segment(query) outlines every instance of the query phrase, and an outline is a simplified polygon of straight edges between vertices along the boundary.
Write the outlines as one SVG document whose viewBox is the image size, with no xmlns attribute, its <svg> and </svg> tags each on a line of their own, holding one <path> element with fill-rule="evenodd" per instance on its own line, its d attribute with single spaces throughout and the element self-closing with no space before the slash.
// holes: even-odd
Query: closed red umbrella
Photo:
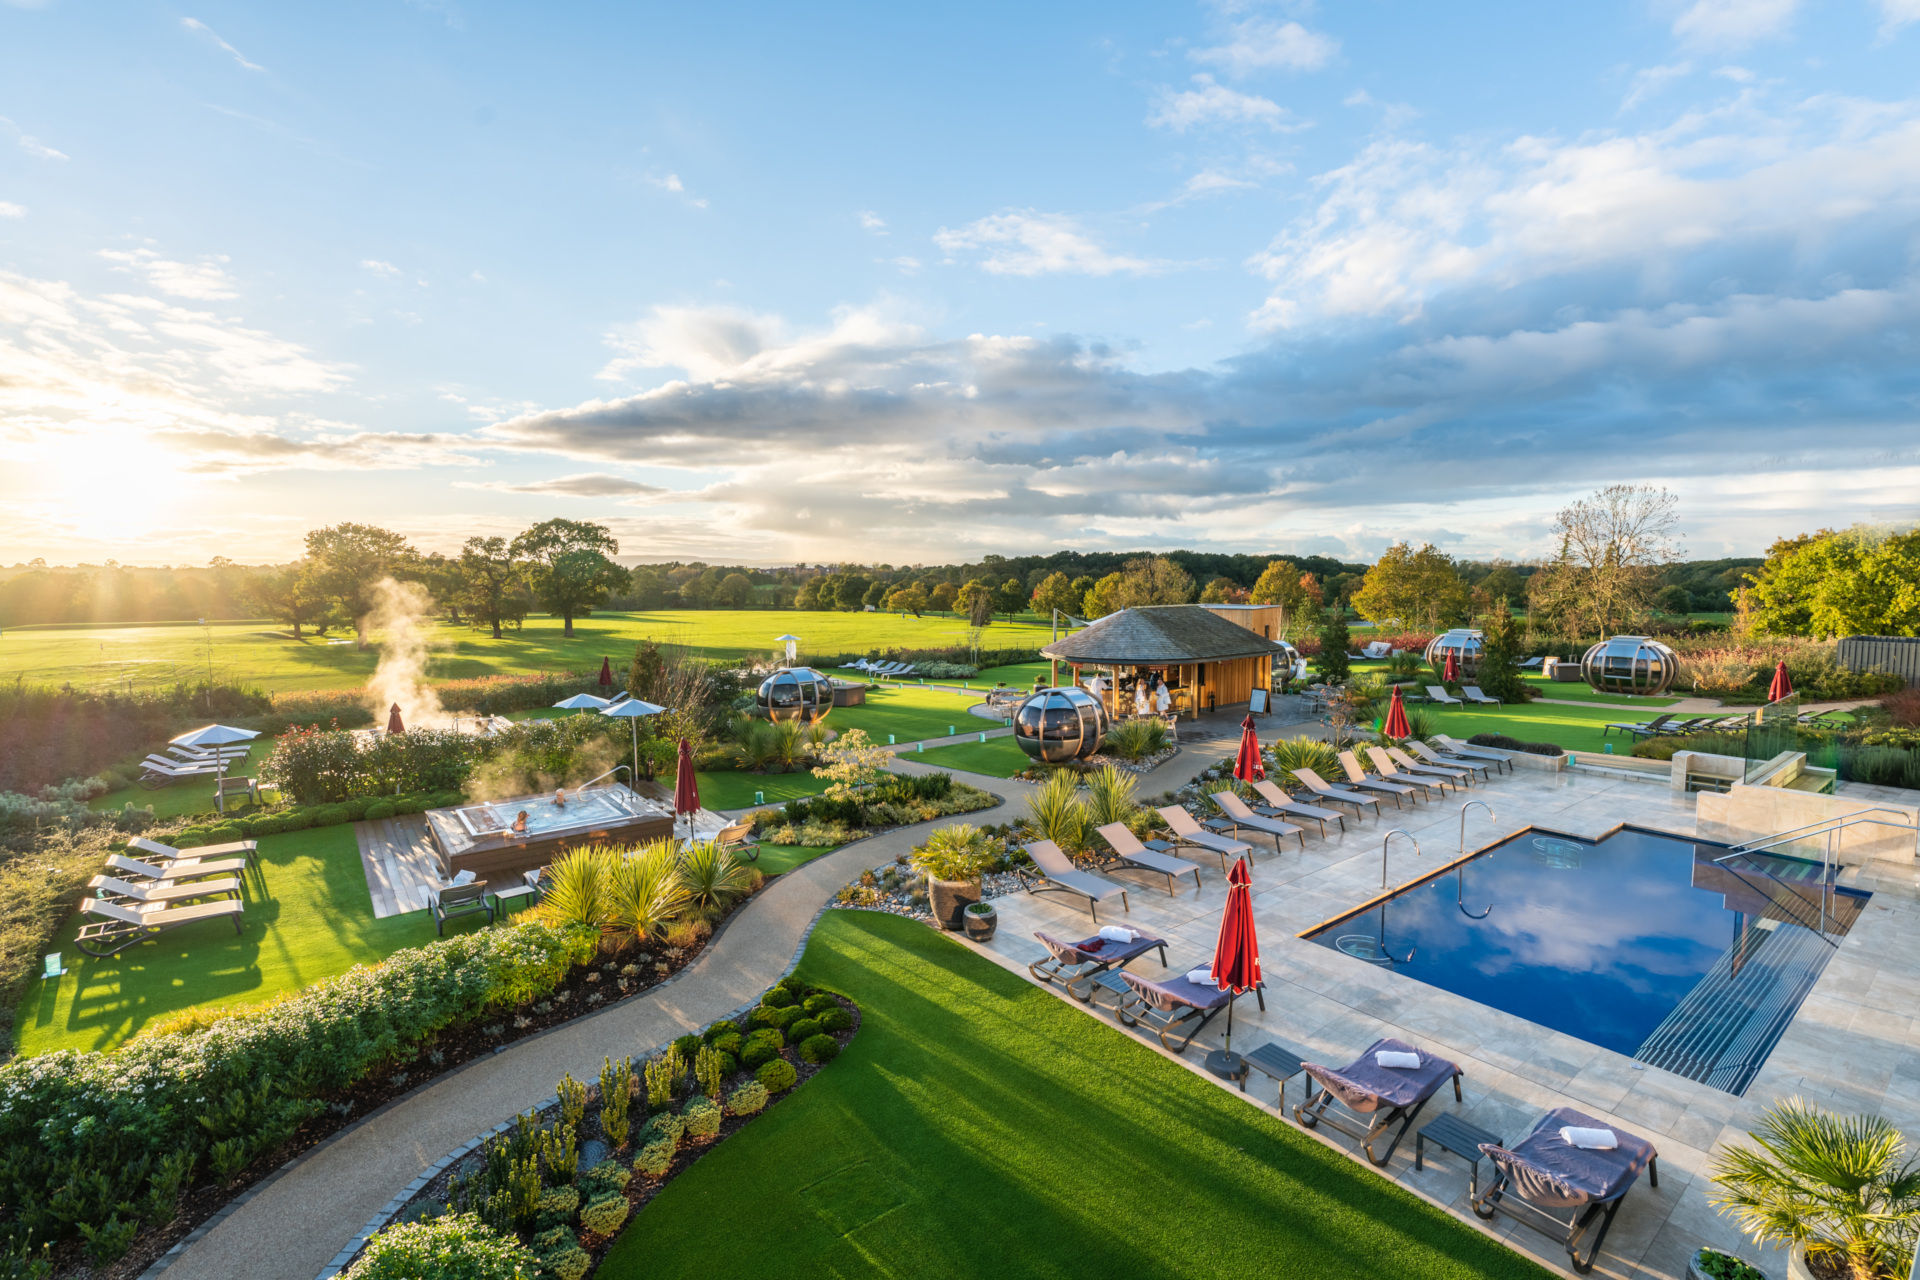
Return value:
<svg viewBox="0 0 1920 1280">
<path fill-rule="evenodd" d="M 1243 733 L 1233 772 L 1235 778 L 1244 782 L 1263 780 L 1266 776 L 1253 718 L 1250 712 L 1241 723 Z"/>
<path fill-rule="evenodd" d="M 1769 702 L 1778 701 L 1792 695 L 1794 691 L 1784 661 L 1780 661 L 1777 665 L 1768 694 Z"/>
<path fill-rule="evenodd" d="M 1386 737 L 1398 740 L 1410 737 L 1411 732 L 1399 687 L 1395 686 L 1392 691 L 1390 705 L 1383 731 Z"/>
<path fill-rule="evenodd" d="M 679 743 L 674 803 L 675 816 L 687 815 L 689 820 L 689 839 L 692 831 L 692 816 L 701 806 L 690 741 L 682 736 Z"/>
<path fill-rule="evenodd" d="M 1261 967 L 1251 899 L 1251 873 L 1244 854 L 1235 863 L 1228 876 L 1228 893 L 1210 972 L 1217 986 L 1237 995 L 1261 986 Z M 1206 1065 L 1214 1074 L 1236 1076 L 1245 1070 L 1244 1063 L 1231 1050 L 1233 1008 L 1230 1002 L 1225 1048 L 1209 1054 Z"/>
<path fill-rule="evenodd" d="M 610 659 L 603 656 L 603 664 L 598 680 L 598 686 L 609 689 L 614 683 L 610 667 Z"/>
<path fill-rule="evenodd" d="M 387 730 L 388 734 L 401 734 L 405 732 L 400 708 L 396 701 L 391 707 Z"/>
<path fill-rule="evenodd" d="M 1455 653 L 1448 652 L 1443 672 L 1443 681 L 1450 684 L 1459 682 L 1459 670 Z"/>
</svg>

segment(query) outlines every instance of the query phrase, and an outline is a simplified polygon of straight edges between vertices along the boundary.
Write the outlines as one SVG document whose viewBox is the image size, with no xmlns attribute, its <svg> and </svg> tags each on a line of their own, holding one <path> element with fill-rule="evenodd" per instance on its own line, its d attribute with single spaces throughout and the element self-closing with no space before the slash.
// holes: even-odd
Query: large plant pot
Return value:
<svg viewBox="0 0 1920 1280">
<path fill-rule="evenodd" d="M 947 931 L 960 931 L 963 927 L 963 913 L 966 906 L 981 901 L 981 887 L 979 881 L 947 881 L 928 876 L 929 904 L 936 923 Z"/>
<path fill-rule="evenodd" d="M 1788 1280 L 1817 1280 L 1808 1264 L 1804 1248 L 1795 1246 L 1788 1254 Z"/>
<path fill-rule="evenodd" d="M 1702 1265 L 1702 1256 L 1706 1251 L 1700 1248 L 1690 1257 L 1686 1271 L 1686 1280 L 1716 1280 Z M 1803 1267 L 1799 1272 L 1795 1273 L 1796 1280 L 1810 1280 Z"/>
<path fill-rule="evenodd" d="M 975 942 L 984 943 L 992 938 L 997 928 L 997 912 L 989 905 L 982 910 L 963 909 L 962 918 L 967 936 Z"/>
</svg>

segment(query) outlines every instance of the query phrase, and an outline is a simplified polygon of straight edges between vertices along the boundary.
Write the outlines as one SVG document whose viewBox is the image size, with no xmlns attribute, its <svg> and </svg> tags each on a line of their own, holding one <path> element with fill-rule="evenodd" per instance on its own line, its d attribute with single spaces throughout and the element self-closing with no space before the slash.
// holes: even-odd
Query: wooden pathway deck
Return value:
<svg viewBox="0 0 1920 1280">
<path fill-rule="evenodd" d="M 376 919 L 424 909 L 425 903 L 419 891 L 441 883 L 439 861 L 429 841 L 426 819 L 421 815 L 409 815 L 386 819 L 353 823 Z"/>
</svg>

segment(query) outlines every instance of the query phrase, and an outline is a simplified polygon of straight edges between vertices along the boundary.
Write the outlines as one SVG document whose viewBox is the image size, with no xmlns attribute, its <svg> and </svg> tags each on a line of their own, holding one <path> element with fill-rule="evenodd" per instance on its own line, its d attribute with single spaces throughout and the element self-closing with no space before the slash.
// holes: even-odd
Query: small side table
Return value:
<svg viewBox="0 0 1920 1280">
<path fill-rule="evenodd" d="M 1276 1104 L 1284 1113 L 1284 1093 L 1286 1082 L 1294 1076 L 1300 1074 L 1303 1068 L 1302 1059 L 1274 1042 L 1268 1042 L 1246 1055 L 1246 1061 L 1251 1068 L 1259 1070 L 1278 1083 L 1278 1100 Z M 1245 1082 L 1243 1077 L 1242 1088 L 1244 1092 Z"/>
<path fill-rule="evenodd" d="M 1089 992 L 1088 1003 L 1095 1008 L 1099 1007 L 1100 991 L 1104 990 L 1113 997 L 1116 1007 L 1130 995 L 1132 990 L 1122 978 L 1120 968 L 1110 968 L 1094 976 L 1091 980 L 1094 989 Z"/>
<path fill-rule="evenodd" d="M 1414 1169 L 1418 1171 L 1424 1168 L 1424 1144 L 1431 1140 L 1440 1148 L 1470 1161 L 1470 1198 L 1477 1198 L 1477 1168 L 1482 1155 L 1479 1149 L 1481 1144 L 1504 1146 L 1502 1139 L 1450 1113 L 1443 1113 L 1416 1134 L 1416 1155 Z"/>
<path fill-rule="evenodd" d="M 500 889 L 492 894 L 501 921 L 505 920 L 509 912 L 508 903 L 516 900 L 536 897 L 536 890 L 531 886 L 525 884 Z"/>
</svg>

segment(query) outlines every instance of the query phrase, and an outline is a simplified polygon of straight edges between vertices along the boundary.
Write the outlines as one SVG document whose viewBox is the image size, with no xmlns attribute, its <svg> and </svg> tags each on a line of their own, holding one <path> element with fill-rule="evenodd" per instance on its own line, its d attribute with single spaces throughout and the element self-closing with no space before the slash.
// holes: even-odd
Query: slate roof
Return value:
<svg viewBox="0 0 1920 1280">
<path fill-rule="evenodd" d="M 1152 665 L 1208 662 L 1284 653 L 1283 647 L 1198 605 L 1165 605 L 1122 610 L 1092 622 L 1088 627 L 1040 649 L 1044 657 L 1095 665 Z"/>
</svg>

